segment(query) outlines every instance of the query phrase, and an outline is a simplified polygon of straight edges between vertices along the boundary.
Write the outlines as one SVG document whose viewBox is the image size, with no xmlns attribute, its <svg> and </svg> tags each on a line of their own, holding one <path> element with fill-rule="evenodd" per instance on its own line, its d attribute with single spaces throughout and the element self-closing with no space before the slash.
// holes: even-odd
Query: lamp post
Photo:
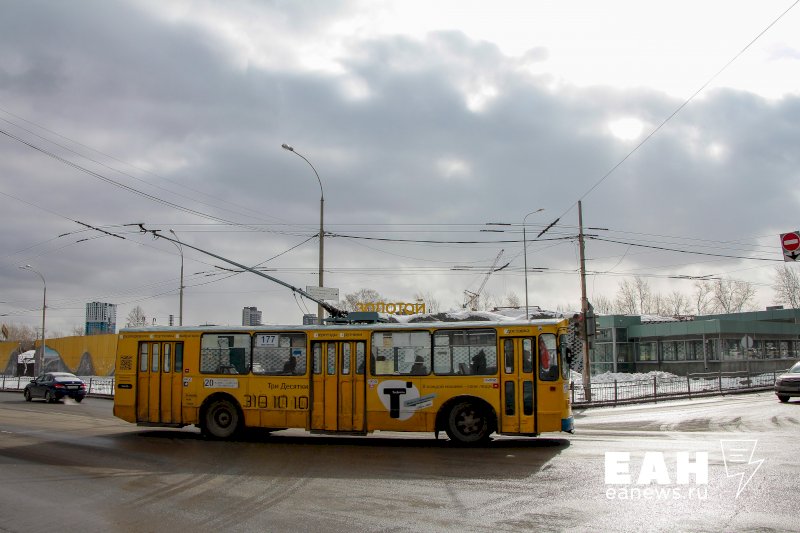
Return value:
<svg viewBox="0 0 800 533">
<path fill-rule="evenodd" d="M 46 304 L 46 282 L 44 276 L 27 263 L 26 265 L 18 267 L 23 270 L 29 270 L 35 273 L 41 278 L 44 287 L 43 292 L 42 319 L 42 349 L 40 357 L 37 359 L 34 365 L 34 374 L 38 376 L 40 372 L 42 372 L 44 368 L 44 357 L 46 346 L 45 326 Z"/>
<path fill-rule="evenodd" d="M 526 242 L 527 244 L 526 233 L 526 221 L 527 217 L 533 214 L 540 212 L 544 210 L 544 208 L 540 208 L 525 215 L 523 219 L 523 239 L 524 271 L 525 293 L 526 320 L 529 320 L 530 315 L 529 311 L 528 298 L 527 258 L 527 249 Z"/>
<path fill-rule="evenodd" d="M 184 260 L 183 249 L 182 245 L 177 244 L 173 242 L 173 243 L 178 249 L 180 253 L 181 259 L 180 278 L 179 301 L 179 326 L 183 325 L 182 317 L 183 315 L 183 304 L 184 282 Z M 178 242 L 181 241 L 173 229 L 168 230 L 173 234 Z"/>
<path fill-rule="evenodd" d="M 321 195 L 320 198 L 320 217 L 319 240 L 319 274 L 318 279 L 319 287 L 323 288 L 324 242 L 324 228 L 323 224 L 324 216 L 324 192 L 320 177 L 315 168 L 307 158 L 298 152 L 291 146 L 283 142 L 282 148 L 293 153 L 303 159 L 312 168 L 319 183 Z M 324 323 L 324 310 L 321 303 L 318 306 L 318 322 L 320 325 Z"/>
</svg>

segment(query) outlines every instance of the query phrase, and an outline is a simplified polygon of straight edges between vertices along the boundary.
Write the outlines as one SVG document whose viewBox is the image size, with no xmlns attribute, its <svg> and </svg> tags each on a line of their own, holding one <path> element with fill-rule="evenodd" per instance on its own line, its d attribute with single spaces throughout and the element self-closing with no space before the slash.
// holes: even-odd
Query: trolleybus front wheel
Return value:
<svg viewBox="0 0 800 533">
<path fill-rule="evenodd" d="M 453 405 L 448 416 L 446 428 L 446 433 L 451 440 L 461 445 L 473 445 L 484 444 L 488 442 L 491 431 L 490 427 L 489 416 L 484 407 L 475 402 L 466 400 Z"/>
<path fill-rule="evenodd" d="M 224 439 L 232 437 L 239 431 L 241 422 L 239 412 L 237 408 L 231 401 L 224 399 L 220 399 L 212 402 L 205 411 L 205 415 L 203 421 L 202 431 L 206 435 L 216 439 Z"/>
</svg>

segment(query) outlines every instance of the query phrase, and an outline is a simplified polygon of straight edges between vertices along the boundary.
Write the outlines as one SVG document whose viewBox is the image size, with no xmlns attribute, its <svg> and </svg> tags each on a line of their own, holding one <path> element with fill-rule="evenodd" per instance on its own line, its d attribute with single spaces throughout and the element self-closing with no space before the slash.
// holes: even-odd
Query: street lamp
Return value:
<svg viewBox="0 0 800 533">
<path fill-rule="evenodd" d="M 42 349 L 40 357 L 38 359 L 38 369 L 36 362 L 34 365 L 34 374 L 38 376 L 40 372 L 43 372 L 44 360 L 44 356 L 46 347 L 45 340 L 45 324 L 46 302 L 46 282 L 44 276 L 27 263 L 26 265 L 18 267 L 23 270 L 29 270 L 37 274 L 41 278 L 44 287 L 43 294 L 42 317 Z"/>
<path fill-rule="evenodd" d="M 323 224 L 324 216 L 324 192 L 320 177 L 316 170 L 309 160 L 286 143 L 282 143 L 282 148 L 291 152 L 305 160 L 314 172 L 319 183 L 321 195 L 320 198 L 320 218 L 319 241 L 319 276 L 318 280 L 320 289 L 323 287 L 324 243 L 324 228 Z M 324 311 L 321 303 L 318 303 L 318 323 L 323 325 Z"/>
<path fill-rule="evenodd" d="M 523 238 L 524 270 L 525 292 L 525 300 L 526 316 L 526 320 L 529 320 L 530 315 L 529 311 L 528 298 L 527 258 L 526 221 L 527 217 L 533 214 L 540 212 L 544 210 L 544 208 L 540 208 L 525 215 L 523 219 Z"/>
<path fill-rule="evenodd" d="M 182 243 L 180 245 L 173 242 L 173 243 L 178 249 L 180 253 L 181 259 L 180 280 L 179 299 L 179 326 L 182 326 L 183 306 L 184 280 L 184 259 Z M 168 231 L 170 231 L 180 243 L 180 240 L 176 233 L 171 229 Z"/>
</svg>

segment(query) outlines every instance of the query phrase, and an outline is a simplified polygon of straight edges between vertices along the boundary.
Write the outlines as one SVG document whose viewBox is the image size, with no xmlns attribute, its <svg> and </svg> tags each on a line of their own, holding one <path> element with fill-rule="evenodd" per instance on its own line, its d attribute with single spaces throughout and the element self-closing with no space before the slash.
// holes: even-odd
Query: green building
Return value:
<svg viewBox="0 0 800 533">
<path fill-rule="evenodd" d="M 800 358 L 800 309 L 770 309 L 766 311 L 692 317 L 685 319 L 657 319 L 649 317 L 619 315 L 601 316 L 597 317 L 597 332 L 590 352 L 591 372 L 594 375 L 606 372 L 647 372 L 659 370 L 679 375 L 690 373 L 747 371 L 764 372 L 785 369 Z"/>
</svg>

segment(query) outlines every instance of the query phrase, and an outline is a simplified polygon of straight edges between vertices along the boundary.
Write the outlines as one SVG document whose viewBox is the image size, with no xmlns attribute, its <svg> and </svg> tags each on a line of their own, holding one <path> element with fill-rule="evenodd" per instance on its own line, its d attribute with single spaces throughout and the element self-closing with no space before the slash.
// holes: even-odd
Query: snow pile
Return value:
<svg viewBox="0 0 800 533">
<path fill-rule="evenodd" d="M 396 315 L 380 314 L 390 322 L 407 323 L 440 322 L 483 321 L 503 322 L 520 321 L 526 320 L 524 309 L 504 308 L 491 311 L 475 311 L 463 309 L 456 309 L 444 312 L 407 315 Z M 531 308 L 531 319 L 538 319 L 562 318 L 562 313 L 535 308 Z"/>
<path fill-rule="evenodd" d="M 652 382 L 654 377 L 660 380 L 667 380 L 672 379 L 685 378 L 668 372 L 660 371 L 652 371 L 645 373 L 618 373 L 608 372 L 591 376 L 591 383 L 603 383 L 624 382 L 647 381 Z M 582 383 L 582 374 L 571 370 L 571 380 L 576 383 Z"/>
</svg>

